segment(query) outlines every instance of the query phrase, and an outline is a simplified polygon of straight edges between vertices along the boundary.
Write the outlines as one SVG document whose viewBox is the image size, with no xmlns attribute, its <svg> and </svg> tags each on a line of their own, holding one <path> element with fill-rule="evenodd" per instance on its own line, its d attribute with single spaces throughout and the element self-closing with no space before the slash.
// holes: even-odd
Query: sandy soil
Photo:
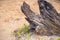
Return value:
<svg viewBox="0 0 60 40">
<path fill-rule="evenodd" d="M 21 6 L 24 1 L 28 3 L 30 5 L 31 9 L 32 10 L 37 13 L 39 13 L 39 9 L 38 5 L 37 0 L 0 0 L 0 40 L 15 40 L 15 37 L 11 36 L 11 32 L 12 32 L 19 27 L 22 27 L 23 24 L 27 22 L 24 18 L 26 17 L 24 15 L 21 11 Z M 52 4 L 56 9 L 60 14 L 60 3 L 58 1 L 54 0 L 51 0 L 48 2 L 52 3 Z"/>
</svg>

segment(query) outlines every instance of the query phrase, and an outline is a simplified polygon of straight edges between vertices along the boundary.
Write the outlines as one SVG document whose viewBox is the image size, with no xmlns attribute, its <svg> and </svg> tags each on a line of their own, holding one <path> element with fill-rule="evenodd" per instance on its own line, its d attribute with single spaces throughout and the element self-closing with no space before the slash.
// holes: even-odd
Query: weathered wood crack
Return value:
<svg viewBox="0 0 60 40">
<path fill-rule="evenodd" d="M 55 10 L 56 9 L 52 6 L 53 5 L 48 2 L 44 0 L 38 0 L 38 3 L 40 11 L 40 15 L 36 13 L 31 10 L 29 5 L 28 5 L 25 1 L 21 7 L 22 12 L 25 14 L 26 18 L 26 19 L 30 24 L 30 28 L 28 29 L 35 31 L 37 31 L 35 32 L 41 35 L 56 35 L 60 36 L 60 14 Z"/>
</svg>

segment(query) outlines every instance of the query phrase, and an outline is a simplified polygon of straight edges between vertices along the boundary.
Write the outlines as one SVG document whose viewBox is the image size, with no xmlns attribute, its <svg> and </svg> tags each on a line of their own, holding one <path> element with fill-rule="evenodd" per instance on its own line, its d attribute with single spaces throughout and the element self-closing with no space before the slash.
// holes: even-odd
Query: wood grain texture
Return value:
<svg viewBox="0 0 60 40">
<path fill-rule="evenodd" d="M 33 29 L 34 28 L 37 33 L 41 35 L 56 35 L 60 36 L 60 17 L 58 13 L 52 5 L 53 4 L 51 4 L 48 2 L 44 0 L 38 0 L 38 3 L 40 11 L 40 15 L 38 14 L 37 14 L 31 10 L 28 4 L 24 2 L 22 7 L 21 8 L 22 12 L 26 15 L 27 18 L 29 23 L 32 25 L 35 25 L 30 28 Z"/>
</svg>

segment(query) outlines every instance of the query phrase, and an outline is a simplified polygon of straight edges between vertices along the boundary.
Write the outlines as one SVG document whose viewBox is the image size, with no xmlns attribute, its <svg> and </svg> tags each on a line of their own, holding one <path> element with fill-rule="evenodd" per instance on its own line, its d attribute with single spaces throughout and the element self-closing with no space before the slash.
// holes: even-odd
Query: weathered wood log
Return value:
<svg viewBox="0 0 60 40">
<path fill-rule="evenodd" d="M 41 35 L 59 35 L 60 37 L 60 15 L 58 13 L 50 3 L 44 0 L 38 0 L 39 7 L 40 11 L 40 15 L 38 15 L 38 14 L 33 12 L 30 8 L 30 6 L 26 3 L 24 2 L 22 6 L 21 7 L 22 12 L 25 14 L 26 18 L 26 19 L 30 24 L 30 29 L 36 31 L 36 33 L 40 34 Z"/>
<path fill-rule="evenodd" d="M 60 34 L 59 30 L 60 32 L 60 16 L 57 15 L 59 15 L 57 11 L 56 13 L 56 11 L 52 5 L 46 1 L 42 0 L 44 1 L 40 0 L 38 0 L 38 4 L 41 6 L 39 6 L 40 8 L 41 16 L 43 17 L 44 21 L 45 22 L 41 22 L 45 25 L 47 25 L 45 26 L 49 29 L 47 30 L 50 30 L 51 33 L 56 34 L 54 35 Z M 42 1 L 42 2 L 41 3 L 41 1 Z"/>
<path fill-rule="evenodd" d="M 21 7 L 22 12 L 26 15 L 26 20 L 31 24 L 29 25 L 33 25 L 33 27 L 30 26 L 30 29 L 35 29 L 37 27 L 35 26 L 42 25 L 40 23 L 42 20 L 40 16 L 41 15 L 39 15 L 36 13 L 35 13 L 31 10 L 29 5 L 24 2 L 22 6 Z"/>
</svg>

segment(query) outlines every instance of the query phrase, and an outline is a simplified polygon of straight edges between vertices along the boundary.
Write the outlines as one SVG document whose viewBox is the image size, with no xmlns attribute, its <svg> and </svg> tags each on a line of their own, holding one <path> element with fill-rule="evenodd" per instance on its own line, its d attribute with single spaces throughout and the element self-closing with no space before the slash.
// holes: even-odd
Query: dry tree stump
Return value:
<svg viewBox="0 0 60 40">
<path fill-rule="evenodd" d="M 56 35 L 60 36 L 60 14 L 56 11 L 52 5 L 53 4 L 51 4 L 48 2 L 44 0 L 38 0 L 38 3 L 40 11 L 40 15 L 36 13 L 31 10 L 29 5 L 28 5 L 25 1 L 21 7 L 22 12 L 23 12 L 26 17 L 26 19 L 30 24 L 30 25 L 29 29 L 36 32 L 37 33 L 41 35 Z"/>
</svg>

